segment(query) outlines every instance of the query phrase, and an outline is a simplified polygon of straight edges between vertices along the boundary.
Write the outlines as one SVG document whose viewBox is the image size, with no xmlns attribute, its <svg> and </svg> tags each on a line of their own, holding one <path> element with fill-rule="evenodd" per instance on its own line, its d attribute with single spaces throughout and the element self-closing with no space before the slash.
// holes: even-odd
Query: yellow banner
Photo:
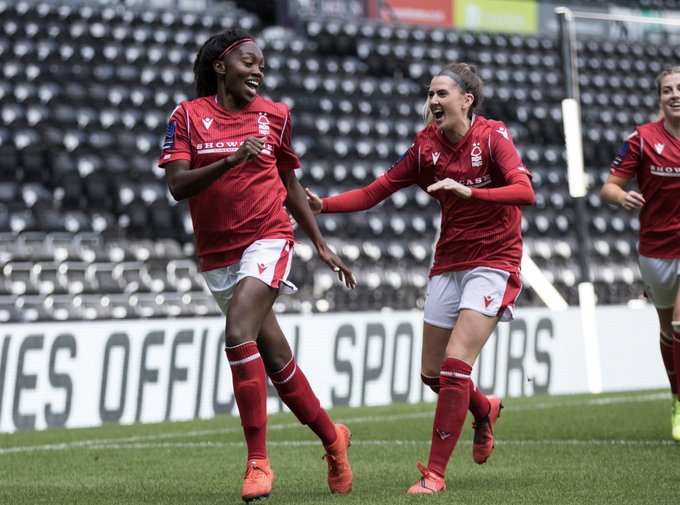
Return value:
<svg viewBox="0 0 680 505">
<path fill-rule="evenodd" d="M 538 29 L 539 6 L 535 0 L 454 0 L 454 27 L 471 30 L 522 33 L 536 33 Z"/>
</svg>

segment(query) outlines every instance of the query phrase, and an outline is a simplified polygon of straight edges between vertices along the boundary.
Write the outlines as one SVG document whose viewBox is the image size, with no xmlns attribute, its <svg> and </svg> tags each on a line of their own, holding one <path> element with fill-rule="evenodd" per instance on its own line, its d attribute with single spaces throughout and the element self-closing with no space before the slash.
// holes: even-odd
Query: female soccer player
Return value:
<svg viewBox="0 0 680 505">
<path fill-rule="evenodd" d="M 609 203 L 619 205 L 628 211 L 640 210 L 639 252 L 639 265 L 647 296 L 656 308 L 660 325 L 660 350 L 672 391 L 673 405 L 671 417 L 673 439 L 680 442 L 680 402 L 678 398 L 680 383 L 680 144 L 680 66 L 665 69 L 657 78 L 657 94 L 662 117 L 658 120 L 638 126 L 625 142 L 611 165 L 611 171 L 601 191 L 602 198 Z M 640 191 L 626 191 L 627 183 L 635 177 Z"/>
<path fill-rule="evenodd" d="M 341 259 L 330 250 L 320 232 L 294 171 L 301 164 L 291 148 L 291 121 L 288 106 L 265 99 L 256 94 L 264 79 L 264 57 L 254 39 L 242 30 L 236 28 L 209 38 L 195 57 L 194 70 L 198 98 L 180 103 L 171 115 L 159 163 L 165 169 L 170 192 L 177 201 L 188 198 L 193 225 L 200 269 L 210 290 L 226 317 L 226 353 L 232 372 L 234 394 L 240 414 L 248 452 L 247 468 L 241 496 L 245 502 L 266 497 L 271 493 L 274 476 L 269 463 L 266 444 L 267 374 L 283 401 L 303 424 L 307 424 L 324 444 L 328 466 L 328 483 L 332 493 L 348 493 L 352 486 L 352 473 L 347 457 L 350 433 L 343 424 L 334 424 L 324 410 L 294 358 L 272 308 L 278 292 L 291 293 L 298 290 L 288 279 L 293 254 L 294 234 L 284 204 L 314 244 L 321 259 L 352 289 L 356 285 L 353 275 Z"/>
<path fill-rule="evenodd" d="M 431 80 L 424 112 L 426 127 L 416 134 L 413 145 L 387 172 L 366 187 L 329 198 L 320 199 L 307 189 L 310 206 L 314 212 L 350 212 L 368 209 L 402 188 L 416 184 L 438 201 L 442 209 L 441 234 L 436 247 L 424 311 L 422 366 L 422 380 L 439 392 L 434 421 L 430 454 L 427 466 L 417 463 L 423 477 L 408 490 L 409 494 L 436 493 L 446 489 L 444 478 L 446 467 L 460 435 L 469 408 L 475 418 L 473 452 L 475 463 L 485 463 L 493 448 L 493 428 L 502 406 L 499 398 L 482 394 L 471 381 L 472 366 L 499 321 L 512 319 L 515 301 L 521 289 L 520 270 L 522 250 L 520 205 L 531 205 L 535 201 L 529 173 L 520 159 L 505 124 L 473 114 L 483 101 L 483 84 L 472 65 L 459 63 L 449 65 Z"/>
</svg>

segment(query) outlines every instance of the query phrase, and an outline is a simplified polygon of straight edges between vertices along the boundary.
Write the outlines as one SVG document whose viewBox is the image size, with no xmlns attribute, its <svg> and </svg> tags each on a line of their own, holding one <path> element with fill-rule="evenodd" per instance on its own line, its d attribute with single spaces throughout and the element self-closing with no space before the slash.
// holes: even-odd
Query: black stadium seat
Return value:
<svg viewBox="0 0 680 505">
<path fill-rule="evenodd" d="M 139 10 L 120 1 L 60 5 L 33 0 L 0 3 L 0 55 L 3 61 L 0 100 L 0 266 L 4 273 L 0 291 L 0 322 L 140 317 L 177 317 L 219 314 L 197 271 L 188 203 L 169 199 L 163 173 L 156 165 L 167 117 L 176 103 L 193 95 L 191 65 L 200 40 L 219 27 L 239 22 L 266 46 L 267 68 L 263 95 L 292 105 L 295 149 L 302 161 L 301 182 L 323 196 L 361 187 L 386 171 L 410 145 L 414 134 L 423 126 L 419 117 L 430 75 L 450 60 L 476 63 L 487 88 L 484 115 L 505 121 L 527 166 L 532 170 L 537 204 L 524 210 L 523 225 L 528 250 L 571 303 L 576 296 L 575 208 L 568 194 L 561 113 L 562 76 L 558 43 L 552 36 L 478 32 L 390 24 L 374 21 L 307 20 L 298 30 L 268 24 L 254 12 L 231 4 L 216 15 L 158 8 L 150 4 Z M 593 241 L 587 251 L 593 262 L 597 294 L 601 303 L 623 303 L 641 289 L 636 267 L 638 219 L 604 205 L 597 194 L 612 159 L 631 126 L 653 119 L 656 109 L 653 75 L 680 54 L 676 46 L 651 39 L 644 43 L 581 37 L 578 44 L 586 171 L 592 183 L 586 202 Z M 440 213 L 436 202 L 420 189 L 402 190 L 372 211 L 347 215 L 321 215 L 317 220 L 328 241 L 340 250 L 371 288 L 346 292 L 326 271 L 299 230 L 301 257 L 293 271 L 301 283 L 301 293 L 276 305 L 279 311 L 367 310 L 421 308 Z M 616 6 L 657 9 L 676 7 L 670 0 L 616 1 Z M 519 303 L 541 304 L 528 288 Z"/>
</svg>

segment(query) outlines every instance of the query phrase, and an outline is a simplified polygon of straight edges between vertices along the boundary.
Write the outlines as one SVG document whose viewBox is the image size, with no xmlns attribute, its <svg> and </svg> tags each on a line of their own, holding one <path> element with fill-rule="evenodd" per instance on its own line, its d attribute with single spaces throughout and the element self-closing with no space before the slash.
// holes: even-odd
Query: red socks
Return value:
<svg viewBox="0 0 680 505">
<path fill-rule="evenodd" d="M 469 410 L 477 421 L 481 420 L 489 414 L 490 410 L 490 405 L 488 400 L 484 394 L 479 390 L 472 380 L 469 380 L 470 394 L 470 399 Z M 440 387 L 439 376 L 427 376 L 421 372 L 421 381 L 426 385 L 432 389 L 435 393 L 439 394 Z"/>
<path fill-rule="evenodd" d="M 421 370 L 421 381 L 431 389 L 434 393 L 439 394 L 440 387 L 440 383 L 439 376 L 429 376 L 422 373 Z"/>
<path fill-rule="evenodd" d="M 674 338 L 667 339 L 662 332 L 660 335 L 660 349 L 663 362 L 669 381 L 672 394 L 677 394 L 678 389 L 676 379 L 675 369 L 674 348 L 675 347 L 673 342 Z"/>
<path fill-rule="evenodd" d="M 266 433 L 267 415 L 266 411 L 267 393 L 266 373 L 263 362 L 255 342 L 250 341 L 234 347 L 227 347 L 225 351 L 231 368 L 235 400 L 238 406 L 247 446 L 249 459 L 267 459 L 266 442 Z"/>
<path fill-rule="evenodd" d="M 336 440 L 337 436 L 335 425 L 321 406 L 306 377 L 296 363 L 292 357 L 288 364 L 281 370 L 269 375 L 281 399 L 290 409 L 302 424 L 308 425 L 313 432 L 319 437 L 324 445 L 330 445 Z"/>
<path fill-rule="evenodd" d="M 674 385 L 671 381 L 671 390 L 673 394 L 677 394 L 680 389 L 680 365 L 680 332 L 674 329 L 672 339 L 672 349 L 673 359 L 670 368 L 667 363 L 665 355 L 663 353 L 663 345 L 662 348 L 662 356 L 664 359 L 664 363 L 668 371 L 669 369 L 674 371 Z M 663 343 L 667 343 L 667 341 L 663 341 Z M 669 378 L 671 378 L 671 374 L 669 374 Z"/>
<path fill-rule="evenodd" d="M 470 398 L 469 409 L 477 422 L 489 415 L 491 408 L 489 401 L 485 395 L 481 392 L 471 379 L 469 381 Z"/>
<path fill-rule="evenodd" d="M 470 365 L 456 358 L 445 358 L 440 374 L 440 389 L 435 414 L 430 455 L 427 468 L 439 476 L 444 477 L 447 464 L 458 440 L 465 421 L 470 400 L 470 375 L 473 369 Z"/>
</svg>

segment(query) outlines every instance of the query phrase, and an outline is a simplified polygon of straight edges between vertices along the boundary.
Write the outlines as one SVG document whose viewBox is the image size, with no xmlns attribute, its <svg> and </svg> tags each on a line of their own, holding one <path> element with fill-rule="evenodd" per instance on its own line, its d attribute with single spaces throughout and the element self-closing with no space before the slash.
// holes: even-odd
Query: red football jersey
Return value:
<svg viewBox="0 0 680 505">
<path fill-rule="evenodd" d="M 417 133 L 413 145 L 388 171 L 367 187 L 323 200 L 325 212 L 341 212 L 369 207 L 402 188 L 415 184 L 424 190 L 438 180 L 450 178 L 472 188 L 494 188 L 506 186 L 509 179 L 524 174 L 530 179 L 531 175 L 521 161 L 507 129 L 503 123 L 474 115 L 471 127 L 458 144 L 451 144 L 433 123 Z M 459 271 L 481 266 L 493 267 L 511 272 L 519 272 L 522 254 L 521 221 L 521 209 L 519 205 L 493 203 L 475 198 L 464 200 L 448 191 L 441 190 L 431 195 L 438 200 L 442 209 L 441 233 L 436 249 L 430 276 L 452 271 Z M 351 198 L 354 203 L 347 207 L 346 202 Z"/>
<path fill-rule="evenodd" d="M 170 118 L 159 163 L 160 168 L 174 160 L 188 160 L 192 169 L 218 161 L 233 153 L 249 136 L 268 137 L 265 148 L 259 156 L 229 170 L 205 190 L 188 199 L 195 236 L 200 269 L 204 271 L 229 265 L 239 261 L 244 250 L 255 241 L 267 238 L 280 238 L 293 239 L 292 226 L 283 205 L 287 195 L 278 172 L 300 168 L 300 162 L 291 147 L 291 120 L 287 104 L 273 102 L 258 96 L 249 104 L 237 112 L 230 112 L 219 105 L 214 95 L 180 103 Z"/>
<path fill-rule="evenodd" d="M 640 238 L 639 251 L 641 255 L 656 258 L 680 258 L 680 141 L 665 130 L 662 119 L 639 126 L 628 138 L 611 164 L 611 174 L 627 179 L 637 178 L 638 185 L 645 201 L 640 213 Z"/>
</svg>

